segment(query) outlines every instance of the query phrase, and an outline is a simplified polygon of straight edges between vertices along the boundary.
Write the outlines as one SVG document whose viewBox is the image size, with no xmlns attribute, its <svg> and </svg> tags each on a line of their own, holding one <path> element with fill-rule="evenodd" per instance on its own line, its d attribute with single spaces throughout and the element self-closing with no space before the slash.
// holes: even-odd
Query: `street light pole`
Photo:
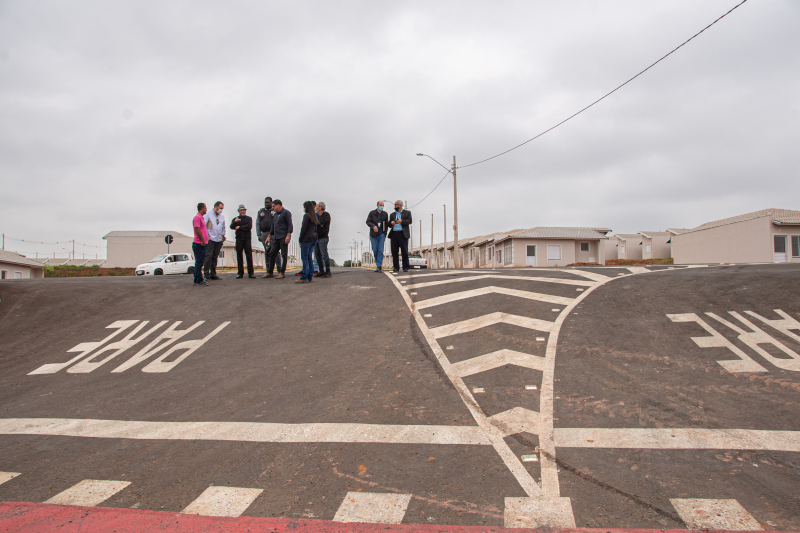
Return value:
<svg viewBox="0 0 800 533">
<path fill-rule="evenodd" d="M 432 213 L 431 218 L 431 237 L 430 258 L 431 263 L 430 267 L 434 266 L 433 265 L 434 253 L 433 245 L 434 243 L 434 226 L 433 228 L 434 220 L 434 216 Z"/>
<path fill-rule="evenodd" d="M 454 203 L 454 264 L 457 269 L 461 267 L 460 260 L 460 254 L 458 249 L 459 245 L 458 230 L 457 192 L 456 171 L 457 170 L 456 163 L 456 156 L 453 156 L 453 164 L 452 169 L 453 181 Z"/>
<path fill-rule="evenodd" d="M 446 258 L 447 248 L 446 227 L 447 223 L 446 218 L 446 204 L 443 205 L 444 215 L 444 232 L 443 255 L 443 261 L 446 267 L 447 263 Z"/>
</svg>

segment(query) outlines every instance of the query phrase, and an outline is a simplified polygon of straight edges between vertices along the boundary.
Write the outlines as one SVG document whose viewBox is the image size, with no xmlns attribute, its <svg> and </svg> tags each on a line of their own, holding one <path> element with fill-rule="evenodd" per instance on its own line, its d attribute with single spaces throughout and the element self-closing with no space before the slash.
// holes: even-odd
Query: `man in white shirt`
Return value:
<svg viewBox="0 0 800 533">
<path fill-rule="evenodd" d="M 220 279 L 216 273 L 216 267 L 220 251 L 225 240 L 225 235 L 226 227 L 224 215 L 222 213 L 224 205 L 221 201 L 217 201 L 214 205 L 213 210 L 209 211 L 204 215 L 209 237 L 209 241 L 206 248 L 206 254 L 203 269 L 205 279 L 216 280 Z"/>
</svg>

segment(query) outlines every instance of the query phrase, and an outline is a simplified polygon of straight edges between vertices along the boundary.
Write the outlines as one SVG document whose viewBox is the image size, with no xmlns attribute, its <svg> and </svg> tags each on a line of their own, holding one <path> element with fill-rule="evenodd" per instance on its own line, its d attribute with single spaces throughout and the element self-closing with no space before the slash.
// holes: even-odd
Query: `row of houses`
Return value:
<svg viewBox="0 0 800 533">
<path fill-rule="evenodd" d="M 633 260 L 644 259 L 673 258 L 675 264 L 800 262 L 800 211 L 772 208 L 705 223 L 695 228 L 668 228 L 663 231 L 641 231 L 634 234 L 609 235 L 612 229 L 601 227 L 537 227 L 484 235 L 459 240 L 458 245 L 453 242 L 416 247 L 411 251 L 427 259 L 430 268 L 452 268 L 455 264 L 454 258 L 459 256 L 459 263 L 466 268 L 491 268 L 532 266 L 553 267 L 584 263 L 604 264 L 611 259 Z"/>
</svg>

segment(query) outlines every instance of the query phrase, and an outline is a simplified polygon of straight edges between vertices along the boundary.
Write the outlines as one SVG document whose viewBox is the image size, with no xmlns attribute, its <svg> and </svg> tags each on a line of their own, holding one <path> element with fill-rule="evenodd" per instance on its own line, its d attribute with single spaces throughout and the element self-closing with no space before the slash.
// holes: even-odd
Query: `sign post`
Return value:
<svg viewBox="0 0 800 533">
<path fill-rule="evenodd" d="M 167 234 L 164 240 L 168 247 L 168 255 L 169 253 L 169 246 L 173 241 L 173 236 L 169 234 Z"/>
</svg>

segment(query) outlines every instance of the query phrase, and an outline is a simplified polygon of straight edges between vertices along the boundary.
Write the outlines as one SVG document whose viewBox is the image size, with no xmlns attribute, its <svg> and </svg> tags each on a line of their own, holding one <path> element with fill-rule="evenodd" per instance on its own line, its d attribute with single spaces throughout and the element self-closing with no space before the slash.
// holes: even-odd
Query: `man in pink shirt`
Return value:
<svg viewBox="0 0 800 533">
<path fill-rule="evenodd" d="M 195 260 L 194 273 L 194 284 L 197 286 L 207 286 L 208 284 L 203 278 L 203 268 L 206 252 L 206 246 L 209 240 L 206 224 L 204 217 L 207 211 L 207 207 L 203 202 L 197 205 L 198 212 L 193 219 L 193 225 L 194 237 L 192 247 Z"/>
</svg>

